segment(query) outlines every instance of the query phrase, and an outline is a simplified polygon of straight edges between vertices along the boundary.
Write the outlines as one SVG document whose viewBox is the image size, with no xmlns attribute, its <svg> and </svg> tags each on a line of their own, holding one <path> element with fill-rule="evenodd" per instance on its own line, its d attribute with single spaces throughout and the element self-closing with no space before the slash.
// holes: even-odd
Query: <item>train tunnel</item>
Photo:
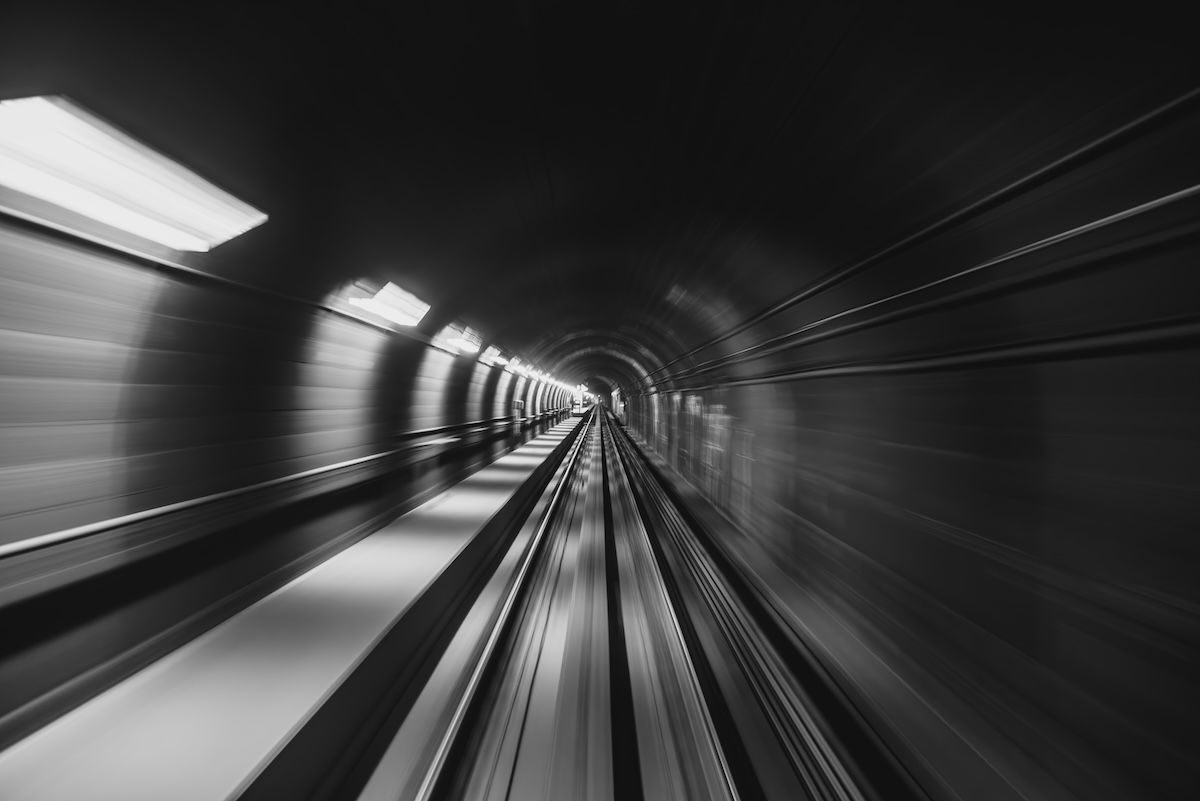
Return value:
<svg viewBox="0 0 1200 801">
<path fill-rule="evenodd" d="M 237 4 L 131 10 L 38 3 L 0 16 L 0 799 L 821 799 L 825 800 L 1192 799 L 1200 792 L 1200 272 L 1200 66 L 1189 22 L 1138 5 L 1109 20 L 1072 11 L 831 3 Z M 78 157 L 42 171 L 60 141 Z"/>
</svg>

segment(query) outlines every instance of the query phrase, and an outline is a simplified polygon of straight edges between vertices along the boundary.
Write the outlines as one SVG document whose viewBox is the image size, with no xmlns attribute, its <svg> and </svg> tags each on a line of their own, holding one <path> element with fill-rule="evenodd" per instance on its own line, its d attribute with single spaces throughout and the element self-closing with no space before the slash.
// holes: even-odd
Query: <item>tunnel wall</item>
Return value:
<svg viewBox="0 0 1200 801">
<path fill-rule="evenodd" d="M 4 457 L 15 492 L 5 493 L 2 520 L 5 541 L 58 531 L 367 456 L 382 446 L 378 424 L 376 361 L 388 341 L 385 332 L 307 307 L 276 304 L 211 283 L 190 280 L 90 248 L 17 228 L 0 231 L 0 263 L 6 286 L 3 301 Z"/>
<path fill-rule="evenodd" d="M 675 371 L 676 390 L 630 398 L 630 426 L 667 466 L 727 516 L 731 540 L 852 693 L 928 782 L 957 788 L 1007 786 L 1028 797 L 1187 797 L 1200 730 L 1190 710 L 1200 707 L 1195 677 L 1198 542 L 1194 530 L 1200 462 L 1198 321 L 1192 275 L 1197 264 L 1200 170 L 1188 144 L 1200 136 L 1200 122 L 1194 111 L 1026 188 L 812 297 L 755 331 L 751 345 L 784 336 L 790 347 L 760 347 L 757 357 L 716 358 L 724 373 Z"/>
<path fill-rule="evenodd" d="M 504 395 L 512 387 L 508 373 L 322 308 L 129 258 L 116 252 L 15 223 L 0 226 L 0 361 L 1 413 L 0 464 L 7 490 L 0 500 L 0 546 L 60 532 L 316 471 L 320 476 L 286 484 L 286 493 L 309 495 L 335 489 L 397 468 L 397 456 L 414 446 L 412 431 L 474 424 L 513 414 Z M 471 445 L 475 467 L 481 450 L 491 458 L 531 434 L 503 423 Z M 454 466 L 455 431 L 443 431 L 437 444 L 405 457 L 410 472 L 414 458 Z M 499 374 L 495 394 L 485 391 L 493 373 Z"/>
<path fill-rule="evenodd" d="M 452 410 L 445 405 L 444 400 L 456 360 L 450 353 L 433 348 L 429 348 L 423 352 L 421 363 L 416 376 L 412 400 L 412 428 L 419 430 L 437 428 L 455 423 Z"/>
<path fill-rule="evenodd" d="M 117 260 L 92 253 L 6 226 L 0 230 L 0 266 L 3 270 L 0 352 L 3 356 L 0 446 L 5 492 L 0 499 L 0 529 L 6 542 L 128 512 L 124 473 L 137 468 L 126 460 L 122 447 L 132 424 L 121 412 L 122 383 L 130 373 L 150 318 L 147 310 L 169 282 L 155 271 L 131 271 Z"/>
</svg>

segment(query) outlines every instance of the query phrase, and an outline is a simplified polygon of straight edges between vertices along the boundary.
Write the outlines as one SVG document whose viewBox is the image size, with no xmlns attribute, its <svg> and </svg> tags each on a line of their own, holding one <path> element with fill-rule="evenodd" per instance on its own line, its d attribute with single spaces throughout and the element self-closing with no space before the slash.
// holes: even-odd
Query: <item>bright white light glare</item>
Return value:
<svg viewBox="0 0 1200 801">
<path fill-rule="evenodd" d="M 449 344 L 460 352 L 465 353 L 474 353 L 478 352 L 481 345 L 481 338 L 476 332 L 469 328 L 465 328 L 461 331 L 456 331 L 454 336 L 450 337 Z"/>
<path fill-rule="evenodd" d="M 508 361 L 500 356 L 500 352 L 498 348 L 494 346 L 488 346 L 480 356 L 480 361 L 489 366 L 496 364 L 504 364 Z"/>
<path fill-rule="evenodd" d="M 0 184 L 96 221 L 177 250 L 205 252 L 267 221 L 267 216 L 175 162 L 154 151 L 61 97 L 40 96 L 0 101 Z"/>
<path fill-rule="evenodd" d="M 371 298 L 352 298 L 348 301 L 351 305 L 361 308 L 385 318 L 401 326 L 414 326 L 419 324 L 429 309 L 429 305 L 410 293 L 389 282 Z"/>
</svg>

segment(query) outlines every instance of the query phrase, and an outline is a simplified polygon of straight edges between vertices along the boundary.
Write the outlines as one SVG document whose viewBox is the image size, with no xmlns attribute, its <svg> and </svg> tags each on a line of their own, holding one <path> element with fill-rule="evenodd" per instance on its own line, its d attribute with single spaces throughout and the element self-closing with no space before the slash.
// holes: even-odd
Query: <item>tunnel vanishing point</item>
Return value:
<svg viewBox="0 0 1200 801">
<path fill-rule="evenodd" d="M 1134 5 L 1115 18 L 998 6 L 931 9 L 851 3 L 582 4 L 522 2 L 196 5 L 145 12 L 43 3 L 0 11 L 0 799 L 767 799 L 983 801 L 1200 798 L 1200 53 L 1187 20 Z"/>
</svg>

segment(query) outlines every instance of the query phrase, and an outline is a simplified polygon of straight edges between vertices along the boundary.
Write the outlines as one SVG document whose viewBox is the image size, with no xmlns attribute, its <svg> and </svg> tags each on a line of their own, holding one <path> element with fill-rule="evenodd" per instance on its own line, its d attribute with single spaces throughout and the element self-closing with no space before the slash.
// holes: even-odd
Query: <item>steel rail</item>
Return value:
<svg viewBox="0 0 1200 801">
<path fill-rule="evenodd" d="M 594 412 L 593 418 L 587 421 L 579 432 L 565 463 L 565 468 L 534 534 L 501 606 L 500 611 L 444 733 L 414 798 L 418 801 L 429 801 L 433 796 L 464 721 L 489 669 L 494 655 L 525 586 L 525 578 L 536 561 L 547 532 L 556 518 L 572 476 L 577 467 L 589 429 L 598 423 Z"/>
</svg>

